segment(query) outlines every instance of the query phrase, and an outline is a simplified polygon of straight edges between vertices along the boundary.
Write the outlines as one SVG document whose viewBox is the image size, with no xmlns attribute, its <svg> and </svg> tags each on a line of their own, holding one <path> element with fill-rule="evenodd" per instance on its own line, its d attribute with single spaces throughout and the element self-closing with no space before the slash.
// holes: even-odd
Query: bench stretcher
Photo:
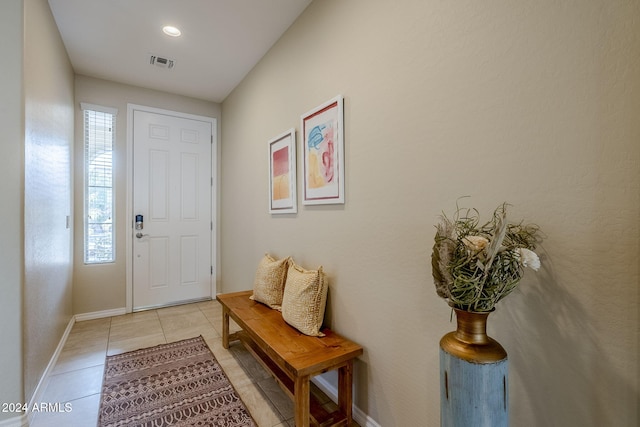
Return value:
<svg viewBox="0 0 640 427">
<path fill-rule="evenodd" d="M 326 328 L 322 330 L 326 337 L 312 337 L 302 334 L 284 321 L 280 312 L 249 299 L 252 291 L 239 292 L 219 295 L 217 297 L 223 308 L 223 347 L 228 348 L 231 341 L 240 340 L 248 350 L 274 377 L 278 383 L 294 402 L 295 412 L 295 423 L 297 427 L 320 426 L 350 426 L 352 419 L 352 400 L 353 360 L 364 352 L 362 347 Z M 314 376 L 331 370 L 338 370 L 338 410 L 329 414 L 310 394 L 310 379 Z M 233 319 L 243 330 L 233 334 L 229 334 L 229 318 Z"/>
</svg>

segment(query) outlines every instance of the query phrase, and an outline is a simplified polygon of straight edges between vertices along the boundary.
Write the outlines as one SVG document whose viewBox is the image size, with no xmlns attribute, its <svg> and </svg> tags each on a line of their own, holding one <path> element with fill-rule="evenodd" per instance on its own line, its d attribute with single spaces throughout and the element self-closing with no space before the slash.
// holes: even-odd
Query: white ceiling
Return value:
<svg viewBox="0 0 640 427">
<path fill-rule="evenodd" d="M 48 0 L 74 70 L 78 74 L 189 96 L 221 103 L 311 2 L 311 0 Z M 176 61 L 172 70 L 150 64 L 151 54 Z M 174 25 L 182 31 L 182 36 L 173 39 L 161 32 L 164 25 Z"/>
</svg>

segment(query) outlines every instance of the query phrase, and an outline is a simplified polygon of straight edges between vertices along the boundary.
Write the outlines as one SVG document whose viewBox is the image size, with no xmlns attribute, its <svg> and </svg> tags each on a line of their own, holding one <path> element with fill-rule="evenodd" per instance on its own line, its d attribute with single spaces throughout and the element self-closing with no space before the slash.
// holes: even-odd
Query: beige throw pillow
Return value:
<svg viewBox="0 0 640 427">
<path fill-rule="evenodd" d="M 282 304 L 282 311 L 283 319 L 289 324 L 304 334 L 312 336 L 325 336 L 320 331 L 323 321 L 327 297 L 328 285 L 321 266 L 316 270 L 306 270 L 291 261 L 288 271 L 287 276 Z"/>
<path fill-rule="evenodd" d="M 277 260 L 266 253 L 259 263 L 255 276 L 253 294 L 250 298 L 254 300 L 262 303 L 276 310 L 280 310 L 282 305 L 283 291 L 287 274 L 290 259 L 289 257 Z"/>
</svg>

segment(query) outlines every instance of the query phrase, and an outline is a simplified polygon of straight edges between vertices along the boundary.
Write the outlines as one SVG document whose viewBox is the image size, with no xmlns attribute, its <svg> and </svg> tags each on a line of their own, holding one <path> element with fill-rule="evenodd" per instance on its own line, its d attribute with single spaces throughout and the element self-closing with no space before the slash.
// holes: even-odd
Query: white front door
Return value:
<svg viewBox="0 0 640 427">
<path fill-rule="evenodd" d="M 133 219 L 142 219 L 142 224 L 134 227 L 132 241 L 133 310 L 169 305 L 212 297 L 212 174 L 212 123 L 208 122 L 139 110 L 133 111 Z"/>
</svg>

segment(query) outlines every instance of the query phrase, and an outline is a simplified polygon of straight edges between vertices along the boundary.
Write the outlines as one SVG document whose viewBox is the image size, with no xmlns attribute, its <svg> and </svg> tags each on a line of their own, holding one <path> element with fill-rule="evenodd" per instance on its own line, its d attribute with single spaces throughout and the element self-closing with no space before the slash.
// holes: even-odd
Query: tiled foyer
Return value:
<svg viewBox="0 0 640 427">
<path fill-rule="evenodd" d="M 32 427 L 57 427 L 63 425 L 67 427 L 94 427 L 97 421 L 104 364 L 106 356 L 202 335 L 259 427 L 293 427 L 293 403 L 270 376 L 239 343 L 233 344 L 229 350 L 223 348 L 221 342 L 221 324 L 222 310 L 218 301 L 208 301 L 123 315 L 114 317 L 84 321 L 75 323 L 39 400 L 43 402 L 71 403 L 71 412 L 38 413 L 33 417 Z M 323 396 L 326 405 L 335 405 L 329 399 Z M 316 388 L 313 392 L 321 394 Z"/>
</svg>

